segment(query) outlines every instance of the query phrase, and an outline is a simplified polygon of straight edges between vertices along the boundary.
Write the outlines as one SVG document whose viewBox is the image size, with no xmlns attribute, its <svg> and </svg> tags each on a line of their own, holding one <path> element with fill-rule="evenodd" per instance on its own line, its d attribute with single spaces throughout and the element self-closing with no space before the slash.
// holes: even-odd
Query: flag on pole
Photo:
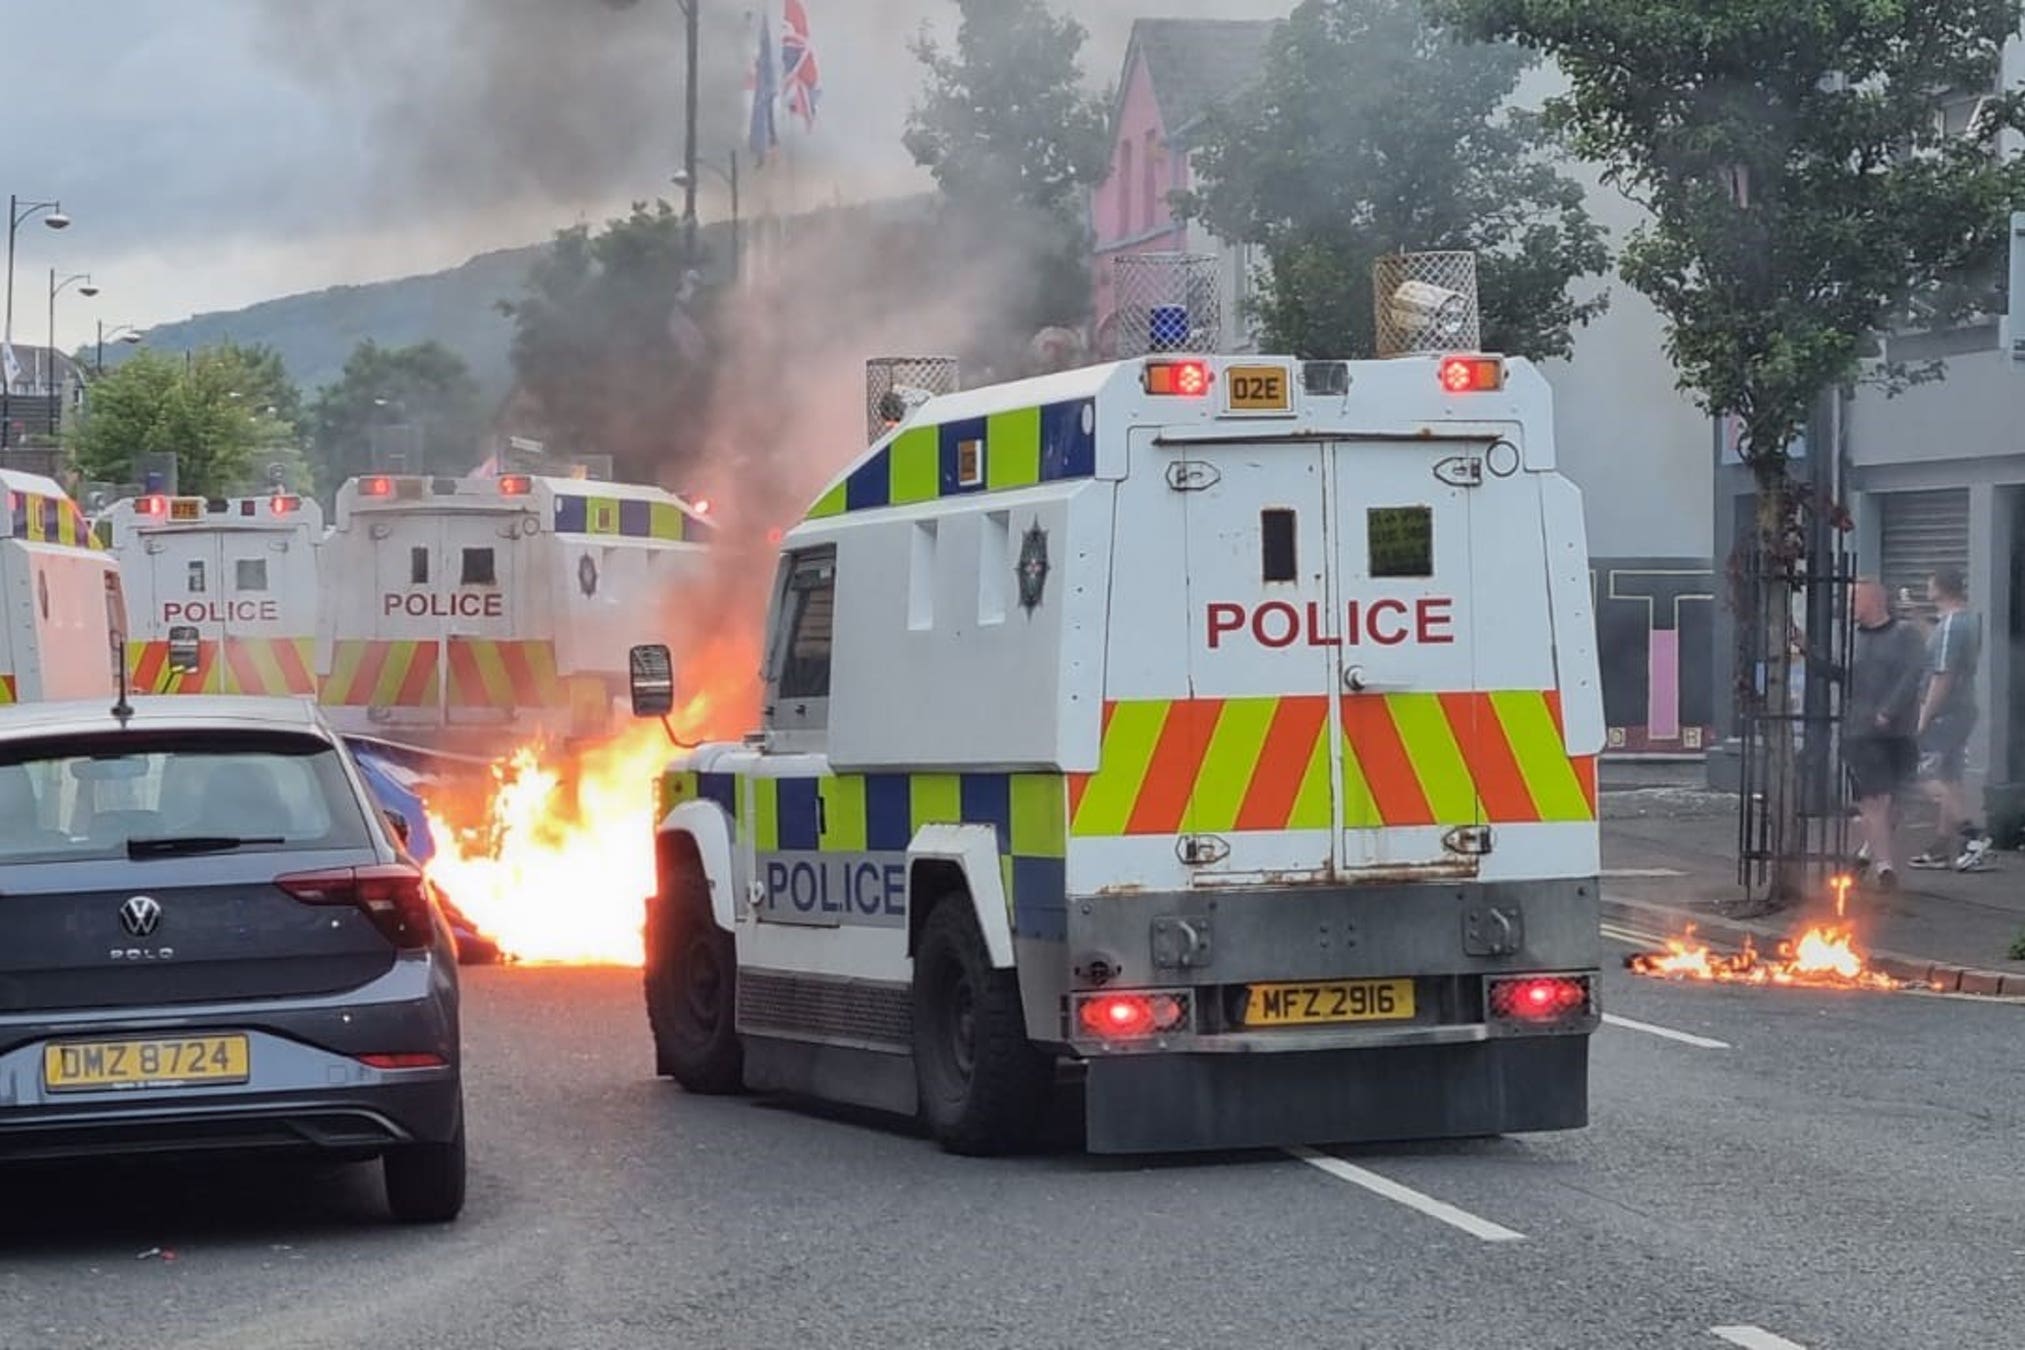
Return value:
<svg viewBox="0 0 2025 1350">
<path fill-rule="evenodd" d="M 758 53 L 751 78 L 752 88 L 752 101 L 749 144 L 756 165 L 763 165 L 771 151 L 779 145 L 775 106 L 779 96 L 778 73 L 773 58 L 770 25 L 767 18 L 762 14 L 758 43 Z"/>
<path fill-rule="evenodd" d="M 781 56 L 786 105 L 791 115 L 800 117 L 808 129 L 813 129 L 821 88 L 818 62 L 812 44 L 808 17 L 804 0 L 785 0 L 783 35 L 781 43 Z"/>
<path fill-rule="evenodd" d="M 21 375 L 21 369 L 14 349 L 10 341 L 4 345 L 4 372 L 7 385 L 10 389 L 19 382 Z"/>
</svg>

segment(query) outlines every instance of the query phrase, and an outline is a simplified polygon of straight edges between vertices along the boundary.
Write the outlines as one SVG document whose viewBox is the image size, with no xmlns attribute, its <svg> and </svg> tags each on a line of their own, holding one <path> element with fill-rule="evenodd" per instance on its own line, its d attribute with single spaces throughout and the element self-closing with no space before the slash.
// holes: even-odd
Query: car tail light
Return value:
<svg viewBox="0 0 2025 1350">
<path fill-rule="evenodd" d="M 1144 367 L 1143 379 L 1145 392 L 1155 396 L 1203 397 L 1208 394 L 1214 377 L 1208 362 L 1196 359 L 1149 360 Z"/>
<path fill-rule="evenodd" d="M 1540 1024 L 1548 1024 L 1578 1019 L 1589 1015 L 1593 1009 L 1591 982 L 1587 976 L 1536 976 L 1511 979 L 1494 979 L 1488 984 L 1487 1001 L 1490 1015 L 1494 1020 Z"/>
<path fill-rule="evenodd" d="M 1503 359 L 1496 357 L 1472 356 L 1450 356 L 1441 361 L 1439 368 L 1439 380 L 1444 389 L 1451 393 L 1491 392 L 1503 389 L 1505 373 Z"/>
<path fill-rule="evenodd" d="M 359 1062 L 376 1069 L 391 1070 L 433 1069 L 447 1067 L 447 1061 L 441 1055 L 427 1052 L 418 1053 L 400 1052 L 357 1055 Z"/>
<path fill-rule="evenodd" d="M 1191 1001 L 1187 992 L 1119 992 L 1076 996 L 1076 1026 L 1087 1036 L 1103 1040 L 1131 1040 L 1186 1029 L 1190 1023 Z"/>
<path fill-rule="evenodd" d="M 417 949 L 428 946 L 433 936 L 432 908 L 423 874 L 416 868 L 402 863 L 289 874 L 276 878 L 275 885 L 304 904 L 357 907 L 398 949 Z"/>
</svg>

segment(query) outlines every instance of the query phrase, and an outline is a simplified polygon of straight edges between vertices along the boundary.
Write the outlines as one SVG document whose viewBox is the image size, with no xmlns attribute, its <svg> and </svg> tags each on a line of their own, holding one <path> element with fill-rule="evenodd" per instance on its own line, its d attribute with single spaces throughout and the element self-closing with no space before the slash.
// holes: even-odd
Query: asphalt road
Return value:
<svg viewBox="0 0 2025 1350">
<path fill-rule="evenodd" d="M 1672 987 L 1611 975 L 1610 1011 L 1720 1047 L 1612 1024 L 1594 1039 L 1594 1125 L 1580 1133 L 1437 1146 L 1343 1149 L 1308 1160 L 1268 1152 L 1150 1164 L 1088 1158 L 1068 1148 L 1014 1161 L 951 1158 L 898 1126 L 762 1102 L 694 1099 L 652 1077 L 635 975 L 624 971 L 488 971 L 468 978 L 473 1191 L 464 1220 L 447 1230 L 401 1230 L 382 1221 L 376 1170 L 90 1169 L 0 1175 L 0 1347 L 424 1348 L 797 1346 L 1625 1347 L 2025 1345 L 2025 1173 L 2018 1151 L 2025 1007 L 1931 997 Z"/>
</svg>

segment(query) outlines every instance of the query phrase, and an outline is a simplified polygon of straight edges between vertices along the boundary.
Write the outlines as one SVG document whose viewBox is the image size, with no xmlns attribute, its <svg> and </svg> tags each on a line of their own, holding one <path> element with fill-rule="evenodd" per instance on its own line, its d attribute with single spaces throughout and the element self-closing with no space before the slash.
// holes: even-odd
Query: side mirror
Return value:
<svg viewBox="0 0 2025 1350">
<path fill-rule="evenodd" d="M 200 668 L 201 646 L 199 630 L 194 626 L 173 626 L 168 631 L 168 665 L 172 671 L 179 674 L 194 673 Z"/>
<path fill-rule="evenodd" d="M 642 718 L 666 718 L 674 709 L 674 679 L 671 652 L 665 644 L 634 646 L 629 652 L 630 693 L 633 715 Z"/>
<path fill-rule="evenodd" d="M 401 846 L 406 849 L 410 842 L 410 826 L 404 814 L 392 809 L 385 809 L 383 815 Z"/>
</svg>

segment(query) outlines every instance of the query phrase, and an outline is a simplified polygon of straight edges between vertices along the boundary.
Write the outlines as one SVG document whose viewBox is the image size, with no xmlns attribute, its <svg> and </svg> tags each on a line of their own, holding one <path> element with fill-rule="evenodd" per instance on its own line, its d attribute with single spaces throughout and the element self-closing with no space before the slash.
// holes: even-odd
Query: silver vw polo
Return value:
<svg viewBox="0 0 2025 1350">
<path fill-rule="evenodd" d="M 446 1222 L 461 1210 L 466 1182 L 454 941 L 419 871 L 402 851 L 342 744 L 308 701 L 189 696 L 133 699 L 130 705 L 46 704 L 0 708 L 0 1161 L 172 1152 L 286 1149 L 381 1161 L 390 1209 L 403 1221 Z"/>
</svg>

